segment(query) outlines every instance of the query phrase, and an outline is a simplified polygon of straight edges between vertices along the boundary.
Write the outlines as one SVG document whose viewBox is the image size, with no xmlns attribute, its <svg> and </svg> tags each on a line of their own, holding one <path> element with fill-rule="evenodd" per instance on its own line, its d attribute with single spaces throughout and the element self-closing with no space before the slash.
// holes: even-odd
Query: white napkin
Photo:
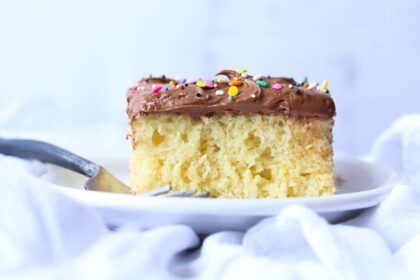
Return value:
<svg viewBox="0 0 420 280">
<path fill-rule="evenodd" d="M 417 191 L 420 187 L 420 115 L 403 117 L 379 138 L 371 155 L 372 160 L 391 165 L 403 174 L 405 183 L 395 187 L 390 195 L 381 205 L 342 225 L 330 225 L 312 211 L 300 206 L 290 206 L 276 216 L 263 221 L 245 233 L 235 232 L 220 232 L 207 237 L 201 245 L 199 238 L 189 227 L 181 225 L 162 227 L 146 231 L 139 231 L 123 228 L 114 232 L 107 229 L 104 223 L 93 210 L 72 200 L 64 195 L 46 187 L 49 183 L 40 178 L 47 170 L 44 165 L 36 162 L 28 162 L 0 155 L 0 279 L 419 279 L 420 275 L 420 199 Z"/>
</svg>

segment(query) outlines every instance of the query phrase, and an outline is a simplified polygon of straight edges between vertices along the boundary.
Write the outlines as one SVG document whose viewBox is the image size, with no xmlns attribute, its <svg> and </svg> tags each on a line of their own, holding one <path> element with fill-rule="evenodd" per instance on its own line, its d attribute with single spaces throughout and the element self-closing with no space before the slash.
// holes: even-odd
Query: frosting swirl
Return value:
<svg viewBox="0 0 420 280">
<path fill-rule="evenodd" d="M 202 81 L 198 83 L 189 83 L 168 78 L 164 76 L 145 78 L 141 80 L 127 92 L 127 113 L 131 119 L 140 114 L 157 113 L 165 112 L 186 114 L 194 119 L 198 119 L 202 116 L 209 116 L 220 113 L 255 114 L 271 114 L 295 117 L 328 119 L 335 116 L 335 105 L 333 99 L 327 94 L 321 91 L 314 86 L 302 85 L 297 83 L 293 78 L 264 76 L 254 80 L 252 76 L 229 70 L 223 70 L 216 74 L 225 76 L 230 80 Z M 228 92 L 234 83 L 238 90 L 238 94 L 229 96 Z"/>
</svg>

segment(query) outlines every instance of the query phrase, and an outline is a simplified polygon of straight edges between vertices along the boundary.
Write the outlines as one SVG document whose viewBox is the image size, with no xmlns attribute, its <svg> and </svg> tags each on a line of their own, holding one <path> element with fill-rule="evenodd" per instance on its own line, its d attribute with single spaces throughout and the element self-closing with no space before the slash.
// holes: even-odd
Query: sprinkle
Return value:
<svg viewBox="0 0 420 280">
<path fill-rule="evenodd" d="M 206 87 L 209 88 L 214 88 L 214 85 L 212 81 L 206 81 L 205 84 Z"/>
<path fill-rule="evenodd" d="M 176 84 L 176 88 L 180 89 L 184 89 L 186 87 L 182 84 L 178 84 L 177 86 Z"/>
<path fill-rule="evenodd" d="M 219 96 L 224 95 L 224 91 L 222 90 L 218 90 L 215 92 L 217 96 Z"/>
<path fill-rule="evenodd" d="M 294 87 L 292 86 L 294 85 L 290 84 L 288 86 L 290 89 Z"/>
<path fill-rule="evenodd" d="M 296 86 L 299 87 L 301 86 L 301 83 L 297 82 L 296 81 Z"/>
<path fill-rule="evenodd" d="M 247 69 L 243 69 L 238 72 L 240 75 L 241 75 L 249 71 L 245 70 Z"/>
<path fill-rule="evenodd" d="M 168 91 L 169 89 L 170 88 L 166 87 L 165 86 L 164 91 Z"/>
<path fill-rule="evenodd" d="M 218 85 L 216 83 L 213 84 L 213 85 L 215 89 Z"/>
<path fill-rule="evenodd" d="M 228 95 L 231 97 L 235 96 L 239 93 L 239 89 L 235 86 L 230 86 L 228 90 Z"/>
<path fill-rule="evenodd" d="M 302 82 L 302 84 L 309 82 L 308 81 L 308 77 L 305 76 Z"/>
<path fill-rule="evenodd" d="M 301 93 L 299 89 L 297 89 L 296 92 L 296 94 L 300 95 L 299 94 Z"/>
<path fill-rule="evenodd" d="M 164 75 L 162 75 L 162 79 L 166 79 L 166 76 Z"/>
<path fill-rule="evenodd" d="M 155 93 L 159 92 L 162 88 L 161 86 L 157 86 L 159 87 L 155 87 L 152 92 Z"/>
<path fill-rule="evenodd" d="M 238 80 L 237 80 L 230 82 L 229 85 L 234 86 L 238 86 L 242 85 L 242 82 Z"/>
<path fill-rule="evenodd" d="M 253 77 L 254 81 L 256 81 L 264 77 L 263 75 L 256 75 Z"/>
<path fill-rule="evenodd" d="M 309 83 L 308 82 L 304 82 L 303 85 L 303 87 L 308 88 L 309 87 Z"/>
<path fill-rule="evenodd" d="M 238 72 L 241 77 L 246 78 L 248 77 L 247 71 L 248 72 L 246 69 L 243 69 Z"/>
<path fill-rule="evenodd" d="M 142 91 L 144 91 L 144 87 L 143 86 L 139 89 Z"/>
<path fill-rule="evenodd" d="M 235 99 L 231 96 L 229 96 L 228 99 L 229 102 L 231 102 Z"/>
<path fill-rule="evenodd" d="M 178 83 L 175 81 L 170 81 L 169 84 L 173 86 L 176 86 Z"/>
<path fill-rule="evenodd" d="M 317 91 L 321 92 L 321 86 L 318 85 L 316 88 Z"/>
<path fill-rule="evenodd" d="M 315 82 L 310 82 L 308 88 L 308 89 L 312 89 L 316 87 L 317 87 L 318 84 Z"/>
<path fill-rule="evenodd" d="M 326 90 L 328 86 L 328 80 L 324 80 L 322 83 L 320 88 L 323 93 L 325 89 Z"/>
<path fill-rule="evenodd" d="M 204 81 L 200 80 L 196 82 L 196 84 L 197 86 L 202 88 L 206 87 L 206 83 Z"/>
<path fill-rule="evenodd" d="M 326 89 L 325 92 L 326 94 L 330 94 L 330 93 L 329 89 Z"/>
<path fill-rule="evenodd" d="M 273 84 L 272 87 L 273 88 L 278 90 L 282 88 L 283 86 L 281 84 L 275 83 L 277 84 Z"/>
<path fill-rule="evenodd" d="M 258 85 L 261 87 L 268 87 L 269 85 L 270 84 L 266 81 L 261 80 L 257 80 L 256 83 Z"/>
<path fill-rule="evenodd" d="M 181 85 L 182 84 L 185 84 L 186 83 L 186 79 L 184 79 L 180 80 Z"/>
<path fill-rule="evenodd" d="M 138 86 L 136 85 L 135 85 L 131 88 L 135 91 L 139 90 L 138 89 Z"/>
<path fill-rule="evenodd" d="M 255 94 L 252 94 L 251 96 L 254 100 L 257 96 Z"/>
<path fill-rule="evenodd" d="M 156 88 L 156 85 L 154 83 L 152 86 L 152 89 Z"/>
<path fill-rule="evenodd" d="M 196 92 L 196 94 L 195 94 L 197 97 L 201 97 L 201 93 L 200 92 Z"/>
</svg>

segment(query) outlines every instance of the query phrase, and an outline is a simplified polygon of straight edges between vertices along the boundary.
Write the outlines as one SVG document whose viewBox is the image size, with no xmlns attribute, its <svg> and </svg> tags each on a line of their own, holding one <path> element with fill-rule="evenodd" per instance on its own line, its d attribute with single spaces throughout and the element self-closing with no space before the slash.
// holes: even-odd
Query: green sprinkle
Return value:
<svg viewBox="0 0 420 280">
<path fill-rule="evenodd" d="M 257 80 L 256 83 L 258 85 L 261 87 L 268 87 L 269 85 L 269 83 L 265 81 L 261 80 Z"/>
</svg>

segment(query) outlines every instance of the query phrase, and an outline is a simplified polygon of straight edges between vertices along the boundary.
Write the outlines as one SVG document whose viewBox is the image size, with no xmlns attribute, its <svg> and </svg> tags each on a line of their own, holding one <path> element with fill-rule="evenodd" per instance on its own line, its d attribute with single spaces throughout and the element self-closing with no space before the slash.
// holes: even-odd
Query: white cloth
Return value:
<svg viewBox="0 0 420 280">
<path fill-rule="evenodd" d="M 246 232 L 220 232 L 207 237 L 201 245 L 198 235 L 185 225 L 166 226 L 146 231 L 124 228 L 111 232 L 93 210 L 45 186 L 48 182 L 39 177 L 48 171 L 42 163 L 24 161 L 0 155 L 0 279 L 255 279 L 420 279 L 420 198 L 418 192 L 420 188 L 420 114 L 402 118 L 380 137 L 373 149 L 371 159 L 391 166 L 401 172 L 405 180 L 404 184 L 397 185 L 381 205 L 344 224 L 331 225 L 309 209 L 295 205 L 287 208 L 276 216 L 263 221 Z"/>
</svg>

